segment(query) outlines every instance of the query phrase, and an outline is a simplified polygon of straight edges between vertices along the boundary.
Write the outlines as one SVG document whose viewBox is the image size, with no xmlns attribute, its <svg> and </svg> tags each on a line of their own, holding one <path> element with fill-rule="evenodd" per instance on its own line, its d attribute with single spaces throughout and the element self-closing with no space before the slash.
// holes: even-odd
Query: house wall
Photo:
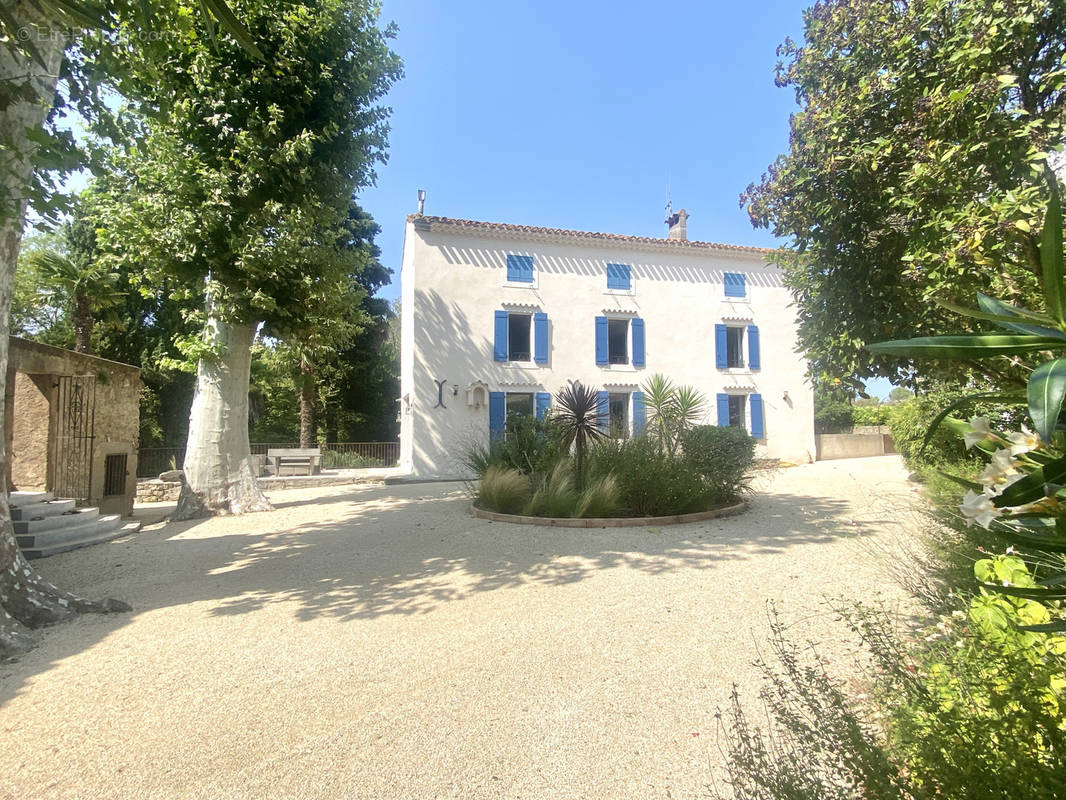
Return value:
<svg viewBox="0 0 1066 800">
<path fill-rule="evenodd" d="M 665 245 L 642 247 L 578 237 L 541 241 L 514 235 L 431 228 L 417 218 L 408 221 L 401 274 L 401 464 L 420 477 L 462 476 L 462 455 L 473 442 L 488 440 L 488 408 L 469 408 L 465 396 L 468 385 L 482 380 L 490 391 L 556 392 L 572 378 L 598 390 L 633 392 L 655 372 L 701 390 L 708 398 L 705 423 L 716 423 L 715 395 L 721 392 L 760 393 L 764 405 L 765 437 L 758 446 L 759 456 L 805 462 L 814 459 L 813 394 L 804 380 L 806 364 L 795 352 L 796 330 L 790 295 L 782 285 L 780 271 L 766 263 L 762 254 Z M 494 311 L 547 312 L 549 323 L 549 363 L 514 365 L 493 360 Z M 595 317 L 616 314 L 644 319 L 646 366 L 595 364 Z M 759 326 L 761 369 L 717 370 L 715 363 L 714 325 L 723 322 Z M 531 287 L 506 285 L 507 254 L 533 255 L 536 280 Z M 606 263 L 631 264 L 632 294 L 606 290 Z M 740 301 L 724 297 L 723 273 L 742 272 L 747 276 L 748 298 Z M 443 408 L 438 406 L 437 380 L 447 381 Z"/>
</svg>

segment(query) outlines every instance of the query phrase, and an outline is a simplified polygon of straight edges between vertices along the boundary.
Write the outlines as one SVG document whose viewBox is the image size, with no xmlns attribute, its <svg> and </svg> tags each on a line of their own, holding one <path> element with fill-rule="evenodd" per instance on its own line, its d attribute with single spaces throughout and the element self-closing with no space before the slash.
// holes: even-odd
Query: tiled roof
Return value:
<svg viewBox="0 0 1066 800">
<path fill-rule="evenodd" d="M 413 214 L 408 216 L 408 221 L 425 224 L 445 226 L 474 231 L 506 234 L 574 238 L 624 244 L 668 246 L 681 248 L 704 249 L 755 254 L 768 254 L 776 251 L 767 248 L 675 239 L 636 236 L 617 234 L 560 229 L 504 223 L 468 220 Z"/>
</svg>

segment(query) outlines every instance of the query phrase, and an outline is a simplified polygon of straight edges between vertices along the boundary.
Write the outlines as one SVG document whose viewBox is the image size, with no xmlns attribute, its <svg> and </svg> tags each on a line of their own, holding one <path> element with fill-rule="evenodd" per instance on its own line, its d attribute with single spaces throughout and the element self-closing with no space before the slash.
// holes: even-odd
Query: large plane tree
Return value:
<svg viewBox="0 0 1066 800">
<path fill-rule="evenodd" d="M 145 269 L 185 280 L 190 292 L 207 290 L 200 339 L 189 344 L 188 354 L 197 359 L 197 379 L 184 466 L 186 482 L 176 515 L 180 518 L 212 513 L 237 514 L 271 508 L 256 481 L 248 441 L 248 397 L 251 346 L 259 326 L 280 339 L 297 335 L 317 318 L 316 308 L 343 294 L 360 256 L 342 245 L 353 193 L 372 182 L 374 164 L 385 157 L 388 110 L 378 102 L 401 72 L 398 59 L 387 46 L 392 30 L 378 28 L 376 6 L 359 0 L 247 0 L 243 18 L 264 58 L 256 58 L 235 42 L 162 35 L 141 47 L 134 25 L 119 31 L 131 44 L 120 51 L 123 95 L 152 99 L 133 108 L 144 131 L 138 146 L 112 153 L 110 214 L 102 225 L 104 249 L 127 269 Z"/>
</svg>

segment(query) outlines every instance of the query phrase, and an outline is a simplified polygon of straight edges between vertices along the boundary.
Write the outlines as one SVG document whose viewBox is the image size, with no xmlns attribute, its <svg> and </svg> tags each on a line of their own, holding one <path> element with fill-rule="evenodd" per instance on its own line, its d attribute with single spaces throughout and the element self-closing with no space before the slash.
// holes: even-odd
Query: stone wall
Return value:
<svg viewBox="0 0 1066 800">
<path fill-rule="evenodd" d="M 54 455 L 50 446 L 50 380 L 44 380 L 22 373 L 16 373 L 11 398 L 13 405 L 13 446 L 11 450 L 11 478 L 13 486 L 24 491 L 42 491 L 50 484 L 51 461 Z"/>
<path fill-rule="evenodd" d="M 164 481 L 157 479 L 141 479 L 136 482 L 136 502 L 141 503 L 168 502 L 176 502 L 180 494 L 182 481 Z"/>
</svg>

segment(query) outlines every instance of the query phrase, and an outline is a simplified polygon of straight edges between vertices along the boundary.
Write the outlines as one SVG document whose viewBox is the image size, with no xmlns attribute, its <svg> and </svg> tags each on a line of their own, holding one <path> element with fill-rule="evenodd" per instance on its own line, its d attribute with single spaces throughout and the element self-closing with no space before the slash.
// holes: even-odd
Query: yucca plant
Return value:
<svg viewBox="0 0 1066 800">
<path fill-rule="evenodd" d="M 705 414 L 705 396 L 690 386 L 675 386 L 669 378 L 657 373 L 649 378 L 642 388 L 644 393 L 649 429 L 658 442 L 661 452 L 671 456 L 675 455 L 684 432 L 700 422 Z"/>
<path fill-rule="evenodd" d="M 571 381 L 555 395 L 555 408 L 553 415 L 560 429 L 564 451 L 574 448 L 575 458 L 574 473 L 576 486 L 580 490 L 583 486 L 583 474 L 585 457 L 589 443 L 605 437 L 604 422 L 599 413 L 597 392 L 577 381 Z"/>
<path fill-rule="evenodd" d="M 1033 369 L 1024 392 L 1007 390 L 972 393 L 953 402 L 936 417 L 926 434 L 927 443 L 939 425 L 945 421 L 965 439 L 967 448 L 976 447 L 991 458 L 977 482 L 949 476 L 968 490 L 961 507 L 964 517 L 1002 535 L 1025 555 L 1025 570 L 1019 570 L 1019 558 L 1008 556 L 980 560 L 974 568 L 982 589 L 1011 597 L 1014 614 L 1030 631 L 1066 631 L 1066 620 L 1061 619 L 1061 604 L 1066 598 L 1066 457 L 1062 445 L 1060 416 L 1066 391 L 1066 282 L 1064 278 L 1061 201 L 1057 178 L 1048 176 L 1051 194 L 1039 247 L 1046 312 L 1036 312 L 979 294 L 977 310 L 941 301 L 944 307 L 966 317 L 993 323 L 1005 332 L 936 336 L 884 342 L 868 346 L 874 352 L 916 358 L 933 358 L 964 361 L 1037 353 L 1052 355 Z M 994 400 L 1009 403 L 1026 403 L 1036 431 L 1005 432 L 993 430 L 987 419 L 975 417 L 968 423 L 950 417 L 952 412 L 975 400 Z"/>
</svg>

